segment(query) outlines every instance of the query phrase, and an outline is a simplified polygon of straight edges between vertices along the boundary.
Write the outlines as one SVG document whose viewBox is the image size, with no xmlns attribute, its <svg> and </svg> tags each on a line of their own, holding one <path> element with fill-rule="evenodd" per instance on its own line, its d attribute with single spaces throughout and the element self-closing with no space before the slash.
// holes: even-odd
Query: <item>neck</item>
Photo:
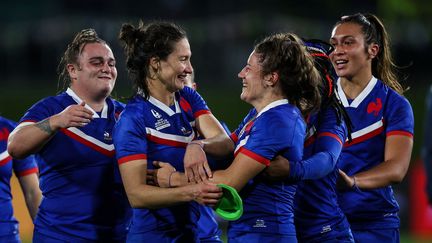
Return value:
<svg viewBox="0 0 432 243">
<path fill-rule="evenodd" d="M 159 80 L 155 80 L 151 79 L 150 80 L 146 80 L 149 86 L 149 92 L 151 96 L 168 106 L 170 106 L 174 104 L 174 92 L 169 91 L 163 86 Z"/>
<path fill-rule="evenodd" d="M 366 87 L 369 83 L 369 82 L 372 78 L 372 73 L 370 72 L 368 73 L 363 74 L 365 75 L 359 75 L 351 78 L 343 77 L 341 79 L 341 86 L 347 98 L 351 99 L 355 99 Z"/>
<path fill-rule="evenodd" d="M 262 98 L 251 103 L 254 107 L 256 109 L 257 113 L 261 112 L 266 106 L 273 102 L 278 100 L 285 99 L 286 97 L 272 93 L 268 95 L 264 95 Z"/>
<path fill-rule="evenodd" d="M 71 88 L 78 97 L 88 105 L 95 111 L 97 112 L 101 112 L 105 104 L 105 101 L 107 97 L 106 95 L 97 96 L 89 94 L 86 92 L 76 87 L 71 86 L 70 88 Z"/>
</svg>

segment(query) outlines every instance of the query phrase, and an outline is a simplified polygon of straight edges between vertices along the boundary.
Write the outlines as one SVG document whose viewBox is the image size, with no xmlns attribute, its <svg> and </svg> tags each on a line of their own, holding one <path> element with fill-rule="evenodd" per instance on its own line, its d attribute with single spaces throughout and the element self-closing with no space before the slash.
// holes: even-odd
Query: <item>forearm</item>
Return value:
<svg viewBox="0 0 432 243">
<path fill-rule="evenodd" d="M 32 219 L 33 220 L 34 220 L 37 214 L 39 206 L 41 202 L 42 197 L 40 191 L 39 192 L 35 192 L 31 193 L 30 194 L 25 196 L 26 205 L 28 209 L 30 215 Z"/>
<path fill-rule="evenodd" d="M 358 173 L 354 175 L 356 182 L 357 187 L 361 189 L 374 189 L 383 187 L 399 183 L 402 181 L 407 172 L 408 167 L 401 166 L 393 161 L 385 161 L 374 167 L 369 170 Z"/>
<path fill-rule="evenodd" d="M 302 161 L 296 162 L 290 161 L 290 172 L 289 176 L 294 180 L 303 180 L 308 179 L 312 180 L 315 179 L 319 179 L 329 174 L 333 170 L 338 158 L 333 155 L 333 154 L 326 151 L 321 151 L 323 152 L 316 153 L 312 156 Z"/>
<path fill-rule="evenodd" d="M 195 200 L 193 191 L 191 191 L 189 187 L 167 188 L 163 188 L 147 185 L 143 185 L 133 190 L 128 192 L 127 194 L 132 207 L 135 208 L 143 208 L 156 209 L 160 208 L 169 207 L 177 204 L 192 201 L 194 198 Z"/>
<path fill-rule="evenodd" d="M 53 128 L 50 123 L 50 117 L 40 122 L 19 127 L 10 134 L 8 141 L 8 152 L 12 157 L 17 158 L 24 158 L 38 151 L 54 136 L 58 129 L 59 128 Z"/>
<path fill-rule="evenodd" d="M 219 157 L 225 157 L 233 153 L 234 149 L 234 144 L 230 138 L 225 134 L 219 134 L 217 136 L 199 141 L 202 145 L 203 150 L 208 154 L 212 156 Z"/>
<path fill-rule="evenodd" d="M 20 177 L 18 177 L 19 182 L 22 189 L 26 205 L 30 215 L 33 220 L 34 220 L 38 211 L 38 208 L 41 202 L 42 196 L 41 189 L 40 191 L 38 177 L 36 173 Z"/>
</svg>

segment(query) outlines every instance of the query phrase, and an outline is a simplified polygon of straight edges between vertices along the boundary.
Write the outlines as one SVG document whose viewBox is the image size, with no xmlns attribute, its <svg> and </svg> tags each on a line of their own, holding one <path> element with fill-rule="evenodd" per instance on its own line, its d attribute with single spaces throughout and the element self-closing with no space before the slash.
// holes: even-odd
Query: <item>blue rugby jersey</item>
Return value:
<svg viewBox="0 0 432 243">
<path fill-rule="evenodd" d="M 114 136 L 114 140 L 117 151 L 118 164 L 120 164 L 139 159 L 146 159 L 149 170 L 153 168 L 153 161 L 163 161 L 168 162 L 175 167 L 177 171 L 184 171 L 183 159 L 187 144 L 197 137 L 194 130 L 195 124 L 195 119 L 201 115 L 210 113 L 206 103 L 198 93 L 189 87 L 183 89 L 175 93 L 174 105 L 169 107 L 151 96 L 147 101 L 140 95 L 136 95 L 127 105 L 119 120 L 115 128 Z M 131 226 L 130 233 L 143 233 L 177 231 L 188 232 L 188 235 L 196 235 L 196 223 L 199 217 L 199 210 L 197 202 L 191 202 L 165 208 L 157 209 L 133 208 L 133 223 Z"/>
<path fill-rule="evenodd" d="M 350 102 L 345 95 L 338 80 L 338 91 L 341 101 L 348 113 L 353 124 L 352 143 L 345 142 L 341 157 L 340 168 L 349 175 L 353 175 L 362 171 L 368 170 L 384 161 L 384 153 L 386 138 L 392 135 L 401 135 L 413 137 L 414 119 L 411 106 L 407 100 L 382 82 L 373 76 L 369 83 L 366 87 L 355 99 Z M 351 190 L 338 193 L 339 204 L 348 219 L 353 230 L 388 228 L 399 228 L 399 219 L 398 215 L 399 207 L 394 197 L 391 185 L 386 187 L 370 190 Z"/>
<path fill-rule="evenodd" d="M 256 114 L 256 110 L 252 109 L 245 119 L 231 136 L 236 146 L 235 151 L 235 155 L 241 153 L 254 159 L 255 160 L 268 166 L 271 160 L 278 155 L 282 155 L 290 161 L 300 161 L 303 154 L 303 145 L 306 127 L 300 112 L 295 106 L 288 104 L 288 100 L 278 100 L 265 107 L 260 113 Z M 295 183 L 285 182 L 268 182 L 263 180 L 258 176 L 249 181 L 240 192 L 244 205 L 244 213 L 242 217 L 236 221 L 230 222 L 228 234 L 230 238 L 234 238 L 245 233 L 254 233 L 273 234 L 289 236 L 295 236 L 293 205 L 293 201 L 296 188 Z"/>
<path fill-rule="evenodd" d="M 30 156 L 22 160 L 12 159 L 7 150 L 7 142 L 9 135 L 15 127 L 16 123 L 2 117 L 0 117 L 0 236 L 10 235 L 18 233 L 18 222 L 13 215 L 12 198 L 10 183 L 13 171 L 18 178 L 38 172 L 36 161 L 34 160 L 34 156 Z"/>
<path fill-rule="evenodd" d="M 95 240 L 104 241 L 124 239 L 129 225 L 131 210 L 119 177 L 116 171 L 117 163 L 114 155 L 115 151 L 112 139 L 112 131 L 119 114 L 123 110 L 124 105 L 108 97 L 101 114 L 94 112 L 93 119 L 90 123 L 83 127 L 72 127 L 58 131 L 43 147 L 36 155 L 39 164 L 40 174 L 40 187 L 43 193 L 43 197 L 35 223 L 35 230 L 43 234 L 67 241 L 86 240 Z M 20 126 L 41 121 L 64 110 L 68 106 L 81 103 L 81 99 L 70 89 L 56 96 L 43 99 L 31 107 L 20 120 Z"/>
<path fill-rule="evenodd" d="M 298 168 L 292 167 L 291 176 L 301 180 L 298 185 L 294 203 L 295 207 L 295 224 L 299 241 L 312 242 L 319 242 L 320 240 L 335 239 L 341 234 L 341 229 L 345 229 L 345 235 L 349 229 L 349 225 L 347 219 L 338 205 L 336 187 L 336 181 L 338 174 L 337 165 L 343 144 L 347 136 L 347 130 L 344 121 L 338 124 L 336 110 L 330 106 L 311 117 L 308 123 L 308 131 L 304 147 L 304 162 L 307 164 L 298 163 Z M 296 173 L 298 171 L 303 173 Z"/>
</svg>

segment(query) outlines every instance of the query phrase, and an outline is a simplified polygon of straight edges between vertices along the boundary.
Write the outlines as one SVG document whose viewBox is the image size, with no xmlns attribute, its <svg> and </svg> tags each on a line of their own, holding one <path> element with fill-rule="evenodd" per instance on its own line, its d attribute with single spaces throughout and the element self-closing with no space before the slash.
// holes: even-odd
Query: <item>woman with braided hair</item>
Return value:
<svg viewBox="0 0 432 243">
<path fill-rule="evenodd" d="M 399 242 L 399 229 L 400 223 L 398 215 L 399 207 L 395 199 L 391 185 L 402 181 L 406 174 L 409 166 L 413 144 L 413 135 L 414 119 L 411 106 L 407 99 L 402 96 L 404 91 L 397 79 L 395 73 L 395 65 L 391 56 L 388 34 L 381 20 L 373 14 L 358 14 L 342 17 L 336 24 L 333 29 L 330 40 L 335 49 L 330 55 L 331 60 L 338 76 L 337 84 L 339 97 L 350 117 L 353 124 L 352 142 L 346 142 L 342 151 L 340 167 L 340 182 L 347 188 L 338 194 L 339 204 L 349 221 L 354 238 L 356 242 Z"/>
<path fill-rule="evenodd" d="M 104 40 L 100 39 L 94 29 L 86 29 L 79 32 L 68 46 L 59 65 L 60 79 L 66 83 L 67 90 L 55 96 L 46 98 L 36 103 L 25 113 L 16 129 L 9 136 L 8 153 L 15 158 L 23 158 L 34 153 L 39 164 L 40 176 L 40 186 L 43 196 L 35 221 L 35 225 L 33 242 L 124 242 L 130 220 L 131 210 L 122 186 L 116 166 L 115 152 L 112 140 L 112 130 L 124 105 L 109 97 L 117 79 L 116 61 L 110 47 Z"/>
</svg>

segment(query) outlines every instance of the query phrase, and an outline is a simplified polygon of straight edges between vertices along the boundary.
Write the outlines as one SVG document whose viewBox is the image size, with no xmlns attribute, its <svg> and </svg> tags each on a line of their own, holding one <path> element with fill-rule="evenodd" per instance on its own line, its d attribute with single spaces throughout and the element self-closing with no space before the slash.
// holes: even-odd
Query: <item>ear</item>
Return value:
<svg viewBox="0 0 432 243">
<path fill-rule="evenodd" d="M 376 57 L 379 51 L 379 45 L 375 43 L 373 43 L 369 45 L 368 50 L 369 58 L 372 59 Z"/>
<path fill-rule="evenodd" d="M 272 86 L 274 86 L 279 80 L 279 76 L 277 72 L 272 72 L 264 76 L 264 79 L 265 85 Z"/>
<path fill-rule="evenodd" d="M 150 57 L 150 62 L 149 64 L 151 68 L 152 68 L 154 72 L 157 72 L 160 67 L 160 61 L 159 57 L 152 57 L 151 59 Z"/>
<path fill-rule="evenodd" d="M 71 79 L 72 80 L 73 80 L 77 79 L 77 75 L 78 67 L 74 64 L 67 64 L 66 67 L 68 72 Z"/>
</svg>

